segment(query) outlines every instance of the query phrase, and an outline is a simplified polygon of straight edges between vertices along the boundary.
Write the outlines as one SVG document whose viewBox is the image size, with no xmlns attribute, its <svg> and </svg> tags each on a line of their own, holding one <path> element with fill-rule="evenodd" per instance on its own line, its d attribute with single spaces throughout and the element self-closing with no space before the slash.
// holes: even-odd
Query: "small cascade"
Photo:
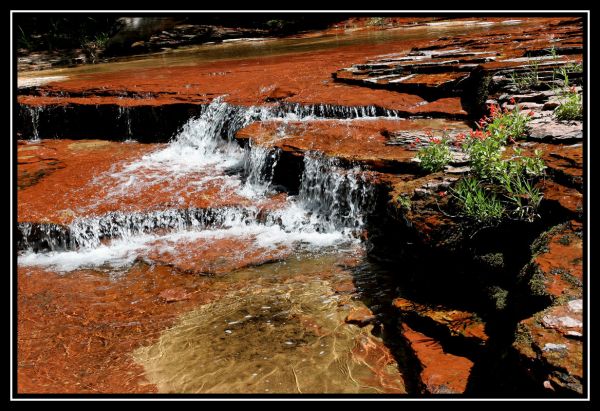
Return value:
<svg viewBox="0 0 600 411">
<path fill-rule="evenodd" d="M 368 106 L 346 106 L 326 104 L 316 104 L 306 105 L 298 103 L 290 103 L 284 102 L 273 108 L 276 115 L 282 117 L 291 115 L 297 117 L 299 120 L 307 118 L 344 119 L 370 118 L 375 117 L 381 117 L 400 118 L 402 113 L 396 110 L 386 109 L 372 105 Z"/>
<path fill-rule="evenodd" d="M 128 140 L 132 138 L 131 116 L 130 107 L 126 106 L 118 106 L 118 114 L 117 119 L 119 120 L 123 118 L 125 119 L 125 123 L 127 132 L 127 138 Z"/>
<path fill-rule="evenodd" d="M 309 153 L 304 158 L 304 170 L 301 180 L 298 202 L 316 216 L 317 225 L 319 230 L 329 231 L 340 230 L 348 230 L 355 231 L 363 229 L 366 223 L 365 218 L 374 207 L 374 190 L 365 177 L 363 170 L 359 167 L 348 169 L 341 167 L 338 159 L 326 157 L 318 153 Z"/>
<path fill-rule="evenodd" d="M 99 247 L 105 240 L 114 239 L 129 239 L 139 235 L 152 233 L 160 230 L 165 231 L 174 231 L 212 229 L 248 224 L 256 220 L 258 210 L 251 208 L 238 209 L 232 208 L 220 209 L 170 209 L 145 213 L 131 213 L 113 212 L 97 217 L 77 219 L 68 226 L 62 226 L 54 224 L 42 224 L 20 223 L 18 227 L 20 235 L 18 246 L 20 250 L 36 251 L 41 250 L 54 251 L 73 250 Z"/>
<path fill-rule="evenodd" d="M 70 238 L 70 231 L 68 227 L 63 226 L 56 224 L 43 224 L 19 223 L 17 233 L 17 250 L 26 250 L 35 252 L 51 250 L 64 250 L 69 249 L 71 241 Z"/>
<path fill-rule="evenodd" d="M 203 183 L 218 180 L 223 187 L 228 187 L 241 196 L 259 202 L 252 206 L 200 209 L 174 208 L 144 212 L 114 212 L 99 216 L 76 219 L 67 227 L 48 224 L 33 224 L 21 223 L 19 249 L 25 253 L 20 260 L 23 264 L 65 260 L 55 256 L 63 252 L 70 253 L 69 261 L 76 266 L 82 258 L 81 253 L 95 253 L 94 262 L 108 256 L 114 261 L 121 254 L 141 252 L 157 238 L 172 238 L 184 235 L 205 236 L 217 232 L 222 236 L 253 238 L 262 247 L 298 246 L 319 248 L 345 242 L 354 242 L 364 228 L 367 216 L 373 207 L 374 194 L 360 167 L 344 168 L 338 161 L 316 153 L 308 153 L 304 158 L 304 167 L 298 195 L 289 197 L 277 206 L 264 208 L 259 201 L 268 201 L 273 192 L 272 183 L 279 155 L 275 150 L 250 144 L 244 149 L 234 140 L 235 132 L 254 121 L 275 119 L 284 121 L 312 115 L 308 111 L 282 115 L 275 107 L 241 107 L 229 105 L 219 98 L 206 107 L 200 116 L 189 120 L 167 146 L 95 179 L 92 183 L 112 187 L 116 197 L 107 196 L 102 201 L 118 201 L 120 195 L 137 195 L 136 189 L 145 184 L 156 184 L 194 176 L 190 183 L 202 196 Z M 32 254 L 38 251 L 51 251 L 46 259 L 37 260 Z M 355 115 L 370 114 L 366 111 Z M 125 108 L 122 116 L 127 116 Z M 105 250 L 112 247 L 111 253 Z"/>
<path fill-rule="evenodd" d="M 31 121 L 31 133 L 30 140 L 39 140 L 40 138 L 39 132 L 40 118 L 40 114 L 43 110 L 43 106 L 23 106 L 25 109 Z"/>
<path fill-rule="evenodd" d="M 245 181 L 242 192 L 250 196 L 256 193 L 265 193 L 269 192 L 274 175 L 276 166 L 279 159 L 279 151 L 264 147 L 258 146 L 254 146 L 251 141 L 245 152 L 243 167 L 243 172 L 245 177 Z"/>
</svg>

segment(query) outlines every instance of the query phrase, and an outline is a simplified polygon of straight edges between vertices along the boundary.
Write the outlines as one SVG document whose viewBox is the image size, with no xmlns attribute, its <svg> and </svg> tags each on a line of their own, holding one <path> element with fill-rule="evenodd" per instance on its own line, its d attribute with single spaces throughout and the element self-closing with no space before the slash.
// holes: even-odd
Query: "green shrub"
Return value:
<svg viewBox="0 0 600 411">
<path fill-rule="evenodd" d="M 504 144 L 523 138 L 527 135 L 527 127 L 533 113 L 523 113 L 513 98 L 510 102 L 515 106 L 513 110 L 507 110 L 501 111 L 499 107 L 494 105 L 490 105 L 490 117 L 487 116 L 478 123 L 490 137 Z"/>
<path fill-rule="evenodd" d="M 450 151 L 448 139 L 446 137 L 440 138 L 431 137 L 429 144 L 425 147 L 420 149 L 416 157 L 420 160 L 420 165 L 425 171 L 432 172 L 440 171 L 449 163 L 452 158 L 451 152 Z"/>
<path fill-rule="evenodd" d="M 525 156 L 520 148 L 514 147 L 512 157 L 504 159 L 503 154 L 506 144 L 524 136 L 531 114 L 523 115 L 517 105 L 514 110 L 501 112 L 497 106 L 490 106 L 490 117 L 485 117 L 478 124 L 480 129 L 470 133 L 469 137 L 464 139 L 463 148 L 470 156 L 471 175 L 460 180 L 452 190 L 453 197 L 457 200 L 463 215 L 480 223 L 488 224 L 505 216 L 519 220 L 532 221 L 538 216 L 536 212 L 543 196 L 535 186 L 535 179 L 542 176 L 546 167 L 540 150 L 534 150 L 534 156 Z M 496 194 L 501 194 L 501 198 L 497 198 Z"/>
<path fill-rule="evenodd" d="M 502 162 L 501 158 L 502 154 L 502 144 L 498 140 L 491 138 L 479 138 L 475 137 L 467 140 L 464 146 L 469 155 L 471 170 L 479 179 L 492 179 L 496 178 L 498 174 L 502 172 Z"/>
<path fill-rule="evenodd" d="M 501 202 L 497 199 L 495 193 L 489 193 L 476 178 L 470 177 L 466 177 L 458 181 L 451 191 L 457 200 L 465 216 L 466 216 L 480 223 L 491 223 L 496 222 L 502 218 L 505 212 L 505 209 Z"/>
<path fill-rule="evenodd" d="M 564 96 L 562 101 L 560 105 L 554 110 L 554 114 L 557 119 L 562 121 L 579 120 L 583 119 L 583 111 L 582 98 L 580 94 L 574 90 Z"/>
</svg>

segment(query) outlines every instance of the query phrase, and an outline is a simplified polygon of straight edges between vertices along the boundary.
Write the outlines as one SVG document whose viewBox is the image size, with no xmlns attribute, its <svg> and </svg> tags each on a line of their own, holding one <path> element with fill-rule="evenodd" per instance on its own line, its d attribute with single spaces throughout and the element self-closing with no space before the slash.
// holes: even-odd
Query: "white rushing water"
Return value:
<svg viewBox="0 0 600 411">
<path fill-rule="evenodd" d="M 19 264 L 50 266 L 59 271 L 67 271 L 82 267 L 106 265 L 117 267 L 130 264 L 161 244 L 223 237 L 252 238 L 252 246 L 277 248 L 282 246 L 314 249 L 347 243 L 355 243 L 357 235 L 365 224 L 365 216 L 373 205 L 373 195 L 359 168 L 345 169 L 336 161 L 315 153 L 307 153 L 304 160 L 304 168 L 298 195 L 288 197 L 284 203 L 265 212 L 258 206 L 217 208 L 209 210 L 169 209 L 143 213 L 116 212 L 92 218 L 76 219 L 68 228 L 66 233 L 53 227 L 33 227 L 22 224 L 23 241 L 20 247 L 25 250 L 19 257 Z M 193 175 L 194 179 L 187 184 L 200 192 L 205 184 L 217 182 L 220 187 L 234 190 L 237 195 L 253 200 L 252 205 L 273 195 L 272 182 L 278 159 L 276 151 L 250 144 L 250 148 L 242 149 L 234 139 L 235 132 L 253 121 L 277 119 L 283 121 L 303 119 L 298 113 L 284 114 L 279 111 L 262 107 L 234 107 L 217 98 L 199 117 L 189 120 L 174 139 L 165 147 L 99 177 L 92 183 L 115 187 L 110 191 L 115 195 L 136 195 L 136 190 L 146 184 L 161 182 L 173 182 Z M 57 233 L 66 237 L 58 242 L 55 237 Z M 45 248 L 47 252 L 33 252 Z M 103 200 L 110 202 L 110 195 Z"/>
</svg>

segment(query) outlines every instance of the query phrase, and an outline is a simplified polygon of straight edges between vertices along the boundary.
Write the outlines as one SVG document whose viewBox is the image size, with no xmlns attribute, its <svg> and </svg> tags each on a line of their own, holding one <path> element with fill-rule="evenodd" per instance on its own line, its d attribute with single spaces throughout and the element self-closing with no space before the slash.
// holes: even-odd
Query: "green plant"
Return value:
<svg viewBox="0 0 600 411">
<path fill-rule="evenodd" d="M 546 168 L 545 163 L 542 157 L 543 152 L 540 150 L 534 150 L 534 157 L 521 156 L 521 150 L 515 148 L 515 152 L 519 157 L 522 164 L 524 168 L 525 174 L 536 177 L 542 176 Z"/>
<path fill-rule="evenodd" d="M 469 154 L 471 171 L 469 176 L 459 181 L 452 190 L 452 195 L 456 198 L 464 216 L 475 220 L 480 223 L 490 223 L 505 216 L 519 220 L 532 221 L 537 217 L 536 211 L 542 199 L 542 195 L 535 185 L 535 179 L 542 176 L 546 167 L 540 150 L 535 150 L 533 156 L 525 156 L 522 150 L 514 145 L 512 157 L 504 158 L 505 144 L 510 143 L 525 135 L 528 122 L 532 114 L 523 115 L 517 105 L 513 111 L 505 110 L 501 112 L 497 106 L 490 106 L 490 117 L 486 116 L 478 124 L 479 130 L 470 132 L 469 137 L 458 135 L 457 140 L 464 140 L 462 147 Z M 497 198 L 495 194 L 502 194 L 501 198 Z"/>
<path fill-rule="evenodd" d="M 541 84 L 538 73 L 539 63 L 536 61 L 529 61 L 529 67 L 526 71 L 522 72 L 515 72 L 511 73 L 511 80 L 514 86 L 515 86 L 519 89 L 527 89 Z"/>
<path fill-rule="evenodd" d="M 491 180 L 498 179 L 501 174 L 506 172 L 507 165 L 502 161 L 502 153 L 505 144 L 526 136 L 527 124 L 530 120 L 530 116 L 521 112 L 517 104 L 512 111 L 506 110 L 503 112 L 496 106 L 492 105 L 490 108 L 490 116 L 485 116 L 478 124 L 479 130 L 470 133 L 469 137 L 462 146 L 469 155 L 471 164 L 471 170 L 478 178 Z"/>
<path fill-rule="evenodd" d="M 449 163 L 452 158 L 449 146 L 449 139 L 445 136 L 440 138 L 431 137 L 429 143 L 426 147 L 420 149 L 417 155 L 417 157 L 420 161 L 421 168 L 429 172 L 435 172 L 440 171 Z"/>
<path fill-rule="evenodd" d="M 469 155 L 471 170 L 479 179 L 494 179 L 501 172 L 502 164 L 502 145 L 499 140 L 491 138 L 478 138 L 474 137 L 466 141 L 464 147 Z"/>
<path fill-rule="evenodd" d="M 511 175 L 511 178 L 505 181 L 504 188 L 507 194 L 505 195 L 509 202 L 514 207 L 509 211 L 513 217 L 519 220 L 533 221 L 538 215 L 536 211 L 543 197 L 539 190 L 535 187 L 531 181 L 521 174 Z"/>
<path fill-rule="evenodd" d="M 20 33 L 19 33 L 17 43 L 19 48 L 24 48 L 29 50 L 34 48 L 35 44 L 33 40 L 28 36 L 20 25 L 16 27 L 18 27 Z"/>
<path fill-rule="evenodd" d="M 505 213 L 505 209 L 494 193 L 489 193 L 476 178 L 471 177 L 467 177 L 458 181 L 454 188 L 450 189 L 457 200 L 465 216 L 471 218 L 480 223 L 488 224 L 500 220 Z"/>
<path fill-rule="evenodd" d="M 502 111 L 497 105 L 489 105 L 490 115 L 483 118 L 479 123 L 479 127 L 484 130 L 486 134 L 503 144 L 525 137 L 527 133 L 527 126 L 531 118 L 532 112 L 528 113 L 523 113 L 512 97 L 510 101 L 515 107 L 511 110 L 506 110 Z"/>
<path fill-rule="evenodd" d="M 272 30 L 282 30 L 286 25 L 286 21 L 279 19 L 274 19 L 266 22 L 267 27 Z"/>
<path fill-rule="evenodd" d="M 397 201 L 401 208 L 405 210 L 406 211 L 410 211 L 411 209 L 411 200 L 409 196 L 407 195 L 401 195 L 397 197 Z"/>
<path fill-rule="evenodd" d="M 562 66 L 553 70 L 553 82 L 556 82 L 556 77 L 558 76 L 562 77 L 563 88 L 569 88 L 569 79 L 568 75 L 572 73 L 583 73 L 583 67 L 582 63 L 572 62 Z"/>
<path fill-rule="evenodd" d="M 579 120 L 583 118 L 583 111 L 582 98 L 580 94 L 573 88 L 572 88 L 570 92 L 563 95 L 561 104 L 554 110 L 554 116 L 559 120 L 564 121 L 575 120 Z"/>
</svg>

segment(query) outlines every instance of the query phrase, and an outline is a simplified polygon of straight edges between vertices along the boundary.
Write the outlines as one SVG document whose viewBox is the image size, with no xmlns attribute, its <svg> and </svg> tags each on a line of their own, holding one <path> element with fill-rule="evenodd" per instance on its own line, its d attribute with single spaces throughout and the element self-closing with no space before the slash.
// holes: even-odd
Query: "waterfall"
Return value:
<svg viewBox="0 0 600 411">
<path fill-rule="evenodd" d="M 237 194 L 252 200 L 253 205 L 204 209 L 167 209 L 142 212 L 114 212 L 99 216 L 78 218 L 67 226 L 20 223 L 20 264 L 47 264 L 56 267 L 78 267 L 93 261 L 98 264 L 131 262 L 158 241 L 185 240 L 215 236 L 228 236 L 250 238 L 261 247 L 297 246 L 322 248 L 349 241 L 354 242 L 363 229 L 374 202 L 373 190 L 360 167 L 343 167 L 339 161 L 315 152 L 305 154 L 299 193 L 276 206 L 265 207 L 273 193 L 272 182 L 279 155 L 278 151 L 250 143 L 248 147 L 242 148 L 233 137 L 238 130 L 257 120 L 297 120 L 314 112 L 281 113 L 281 107 L 241 107 L 229 105 L 218 97 L 197 117 L 189 120 L 168 145 L 127 164 L 120 164 L 118 170 L 97 177 L 92 183 L 112 187 L 117 199 L 106 196 L 101 201 L 119 201 L 118 195 L 137 196 L 136 189 L 146 184 L 173 182 L 183 177 L 188 181 L 191 175 L 198 179 L 191 182 L 202 193 L 202 185 L 207 181 L 234 189 Z M 369 114 L 356 111 L 354 115 Z"/>
<path fill-rule="evenodd" d="M 364 171 L 359 167 L 354 167 L 350 169 L 345 169 L 340 166 L 339 160 L 326 157 L 318 153 L 307 153 L 304 158 L 304 168 L 298 198 L 299 203 L 306 209 L 315 214 L 318 228 L 325 231 L 331 231 L 343 229 L 360 230 L 365 226 L 365 217 L 372 209 L 374 205 L 374 193 L 371 185 L 366 181 Z"/>
<path fill-rule="evenodd" d="M 25 105 L 27 106 L 21 106 L 26 108 L 28 114 L 31 121 L 31 132 L 32 130 L 31 140 L 36 140 L 36 141 L 40 139 L 39 132 L 39 120 L 40 114 L 43 110 L 43 106 L 31 106 Z"/>
<path fill-rule="evenodd" d="M 254 146 L 251 141 L 244 155 L 243 170 L 245 178 L 245 182 L 242 191 L 242 193 L 250 197 L 255 196 L 258 192 L 263 194 L 269 192 L 274 175 L 276 166 L 279 159 L 279 151 L 264 147 L 258 146 Z"/>
<path fill-rule="evenodd" d="M 278 116 L 294 116 L 300 119 L 305 118 L 347 119 L 370 118 L 381 116 L 385 117 L 396 118 L 400 118 L 400 111 L 387 109 L 371 105 L 367 106 L 345 106 L 326 104 L 316 104 L 306 105 L 298 103 L 294 103 L 282 102 L 274 109 Z"/>
<path fill-rule="evenodd" d="M 126 106 L 118 106 L 118 114 L 117 119 L 125 118 L 125 122 L 127 133 L 127 139 L 129 139 L 132 137 L 131 118 L 130 107 Z"/>
</svg>

